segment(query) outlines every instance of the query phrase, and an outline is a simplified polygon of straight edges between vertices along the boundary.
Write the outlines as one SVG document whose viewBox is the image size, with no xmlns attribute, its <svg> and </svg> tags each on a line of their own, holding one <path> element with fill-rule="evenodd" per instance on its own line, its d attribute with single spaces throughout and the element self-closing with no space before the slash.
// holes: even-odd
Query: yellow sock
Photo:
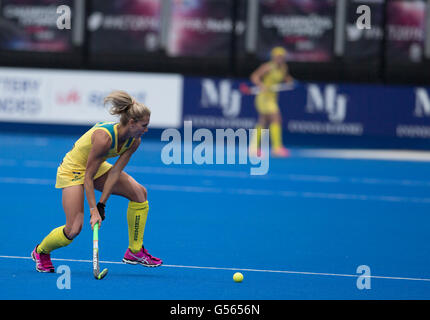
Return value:
<svg viewBox="0 0 430 320">
<path fill-rule="evenodd" d="M 255 134 L 251 137 L 250 142 L 250 149 L 255 150 L 260 146 L 261 138 L 261 132 L 262 126 L 260 125 L 256 125 L 255 130 L 257 130 Z"/>
<path fill-rule="evenodd" d="M 41 253 L 48 254 L 52 251 L 59 248 L 64 247 L 70 244 L 72 241 L 65 236 L 64 231 L 63 231 L 65 226 L 60 226 L 49 233 L 38 246 L 37 249 L 37 253 Z"/>
<path fill-rule="evenodd" d="M 270 125 L 269 130 L 270 128 L 270 134 L 272 146 L 272 148 L 278 148 L 282 146 L 282 129 L 280 123 L 275 122 L 271 124 Z"/>
<path fill-rule="evenodd" d="M 141 250 L 143 243 L 143 239 L 146 222 L 149 208 L 148 201 L 141 203 L 130 201 L 128 206 L 127 215 L 128 228 L 129 238 L 129 247 L 132 252 L 135 253 L 139 252 Z"/>
</svg>

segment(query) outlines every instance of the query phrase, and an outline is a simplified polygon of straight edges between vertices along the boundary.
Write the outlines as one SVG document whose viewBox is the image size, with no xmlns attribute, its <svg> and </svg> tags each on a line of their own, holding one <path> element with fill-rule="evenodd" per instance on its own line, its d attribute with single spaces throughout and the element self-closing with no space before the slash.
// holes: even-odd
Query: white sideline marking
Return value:
<svg viewBox="0 0 430 320">
<path fill-rule="evenodd" d="M 405 203 L 430 203 L 430 198 L 412 197 L 405 197 L 389 195 L 376 195 L 355 194 L 312 192 L 299 192 L 286 190 L 254 189 L 242 189 L 207 187 L 193 186 L 173 185 L 144 184 L 150 190 L 195 193 L 208 193 L 240 195 L 257 196 L 274 196 L 290 198 L 309 198 L 316 199 L 339 200 L 375 201 Z M 0 183 L 39 185 L 55 185 L 55 180 L 48 179 L 28 178 L 0 177 Z"/>
<path fill-rule="evenodd" d="M 388 179 L 368 177 L 347 177 L 305 174 L 270 174 L 262 176 L 252 176 L 246 171 L 219 170 L 207 169 L 195 169 L 189 168 L 167 167 L 135 166 L 129 165 L 124 171 L 133 173 L 157 175 L 188 176 L 210 177 L 223 178 L 252 179 L 257 180 L 273 180 L 288 181 L 307 182 L 330 183 L 350 183 L 355 184 L 386 185 L 397 185 L 409 187 L 418 187 L 422 186 L 426 187 L 430 187 L 430 181 L 424 180 L 396 179 Z M 0 166 L 7 167 L 14 167 L 23 166 L 29 168 L 58 168 L 59 162 L 50 161 L 26 160 L 21 163 L 13 159 L 4 159 L 0 158 Z"/>
<path fill-rule="evenodd" d="M 386 276 L 365 276 L 358 274 L 346 274 L 332 273 L 310 272 L 297 271 L 279 270 L 252 269 L 246 268 L 220 267 L 196 266 L 174 265 L 166 265 L 164 264 L 160 267 L 177 268 L 194 269 L 213 270 L 236 271 L 251 272 L 274 273 L 288 274 L 309 275 L 323 276 L 344 277 L 358 277 L 379 279 L 398 280 L 423 281 L 430 282 L 429 278 L 394 277 Z M 79 262 L 88 263 L 92 263 L 92 260 L 69 259 L 55 258 L 50 259 L 54 261 Z M 22 259 L 31 260 L 31 257 L 15 256 L 10 256 L 0 255 L 0 258 L 7 259 Z M 122 265 L 125 264 L 121 262 L 107 261 L 99 261 L 100 263 L 109 264 L 118 264 Z"/>
<path fill-rule="evenodd" d="M 394 150 L 382 150 L 360 149 L 323 149 L 305 150 L 301 149 L 303 150 L 298 151 L 298 155 L 304 157 L 330 158 L 351 159 L 355 159 L 359 160 L 363 159 L 374 160 L 403 161 L 407 161 L 430 162 L 430 152 L 426 151 L 416 151 Z"/>
</svg>

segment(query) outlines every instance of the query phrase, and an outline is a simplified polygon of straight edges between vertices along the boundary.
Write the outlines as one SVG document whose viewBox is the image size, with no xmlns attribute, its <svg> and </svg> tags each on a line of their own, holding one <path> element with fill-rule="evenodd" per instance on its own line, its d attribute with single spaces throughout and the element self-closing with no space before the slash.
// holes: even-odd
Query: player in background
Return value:
<svg viewBox="0 0 430 320">
<path fill-rule="evenodd" d="M 276 157 L 289 157 L 289 151 L 284 146 L 282 140 L 282 118 L 278 104 L 278 93 L 271 88 L 282 83 L 293 83 L 293 79 L 289 73 L 288 66 L 286 63 L 287 51 L 282 47 L 276 47 L 271 50 L 271 60 L 263 64 L 251 74 L 251 81 L 261 89 L 255 99 L 255 104 L 259 115 L 258 122 L 256 126 L 257 134 L 252 137 L 250 142 L 249 151 L 250 155 L 260 155 L 261 128 L 270 129 L 271 150 L 271 154 Z"/>
</svg>

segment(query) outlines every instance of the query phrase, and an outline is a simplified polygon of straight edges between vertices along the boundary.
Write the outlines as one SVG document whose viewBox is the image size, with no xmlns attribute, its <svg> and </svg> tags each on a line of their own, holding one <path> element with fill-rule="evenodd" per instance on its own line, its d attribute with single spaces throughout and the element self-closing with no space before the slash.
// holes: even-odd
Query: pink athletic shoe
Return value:
<svg viewBox="0 0 430 320">
<path fill-rule="evenodd" d="M 289 150 L 284 147 L 278 147 L 280 148 L 272 149 L 272 156 L 277 157 L 279 157 L 284 158 L 289 157 L 290 153 Z"/>
<path fill-rule="evenodd" d="M 38 245 L 37 245 L 31 254 L 32 259 L 36 262 L 36 270 L 39 272 L 51 273 L 55 272 L 54 267 L 51 261 L 50 254 L 37 253 L 37 249 Z"/>
<path fill-rule="evenodd" d="M 140 264 L 147 267 L 156 267 L 161 266 L 163 262 L 161 259 L 151 256 L 148 252 L 143 246 L 142 248 L 138 253 L 134 253 L 128 248 L 122 261 L 125 263 L 130 264 Z"/>
</svg>

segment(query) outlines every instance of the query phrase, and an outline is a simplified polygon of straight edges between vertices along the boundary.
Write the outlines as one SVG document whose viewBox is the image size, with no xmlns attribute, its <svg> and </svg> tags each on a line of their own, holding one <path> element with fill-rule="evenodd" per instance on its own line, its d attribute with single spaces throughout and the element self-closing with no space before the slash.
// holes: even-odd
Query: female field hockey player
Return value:
<svg viewBox="0 0 430 320">
<path fill-rule="evenodd" d="M 283 82 L 292 83 L 294 79 L 289 75 L 288 67 L 285 61 L 288 52 L 283 47 L 276 47 L 271 50 L 271 60 L 263 64 L 255 71 L 251 75 L 251 81 L 260 88 L 260 92 L 256 97 L 255 102 L 259 117 L 256 129 L 257 134 L 253 136 L 250 145 L 250 154 L 260 154 L 259 147 L 261 136 L 261 128 L 270 128 L 270 136 L 272 148 L 271 151 L 272 155 L 278 157 L 288 157 L 289 153 L 282 143 L 282 119 L 277 102 L 278 94 L 270 88 Z"/>
<path fill-rule="evenodd" d="M 143 246 L 143 236 L 149 208 L 146 189 L 123 170 L 141 142 L 141 135 L 147 132 L 150 119 L 150 111 L 145 105 L 134 100 L 130 95 L 123 91 L 115 91 L 106 97 L 104 103 L 112 103 L 111 114 L 120 116 L 120 123 L 106 122 L 98 123 L 77 140 L 72 150 L 67 153 L 57 171 L 56 188 L 62 188 L 62 203 L 66 218 L 66 224 L 53 230 L 36 246 L 31 255 L 36 264 L 36 270 L 40 272 L 55 272 L 49 254 L 54 250 L 69 245 L 80 232 L 84 221 L 84 202 L 85 194 L 90 210 L 90 222 L 92 229 L 97 222 L 100 226 L 105 216 L 105 206 L 108 199 L 111 194 L 123 196 L 129 200 L 127 215 L 129 242 L 123 261 L 130 264 L 139 264 L 150 267 L 156 267 L 162 265 L 162 260 L 151 256 Z M 94 188 L 102 192 L 99 202 L 96 204 Z M 104 160 L 119 156 L 113 166 Z"/>
</svg>

